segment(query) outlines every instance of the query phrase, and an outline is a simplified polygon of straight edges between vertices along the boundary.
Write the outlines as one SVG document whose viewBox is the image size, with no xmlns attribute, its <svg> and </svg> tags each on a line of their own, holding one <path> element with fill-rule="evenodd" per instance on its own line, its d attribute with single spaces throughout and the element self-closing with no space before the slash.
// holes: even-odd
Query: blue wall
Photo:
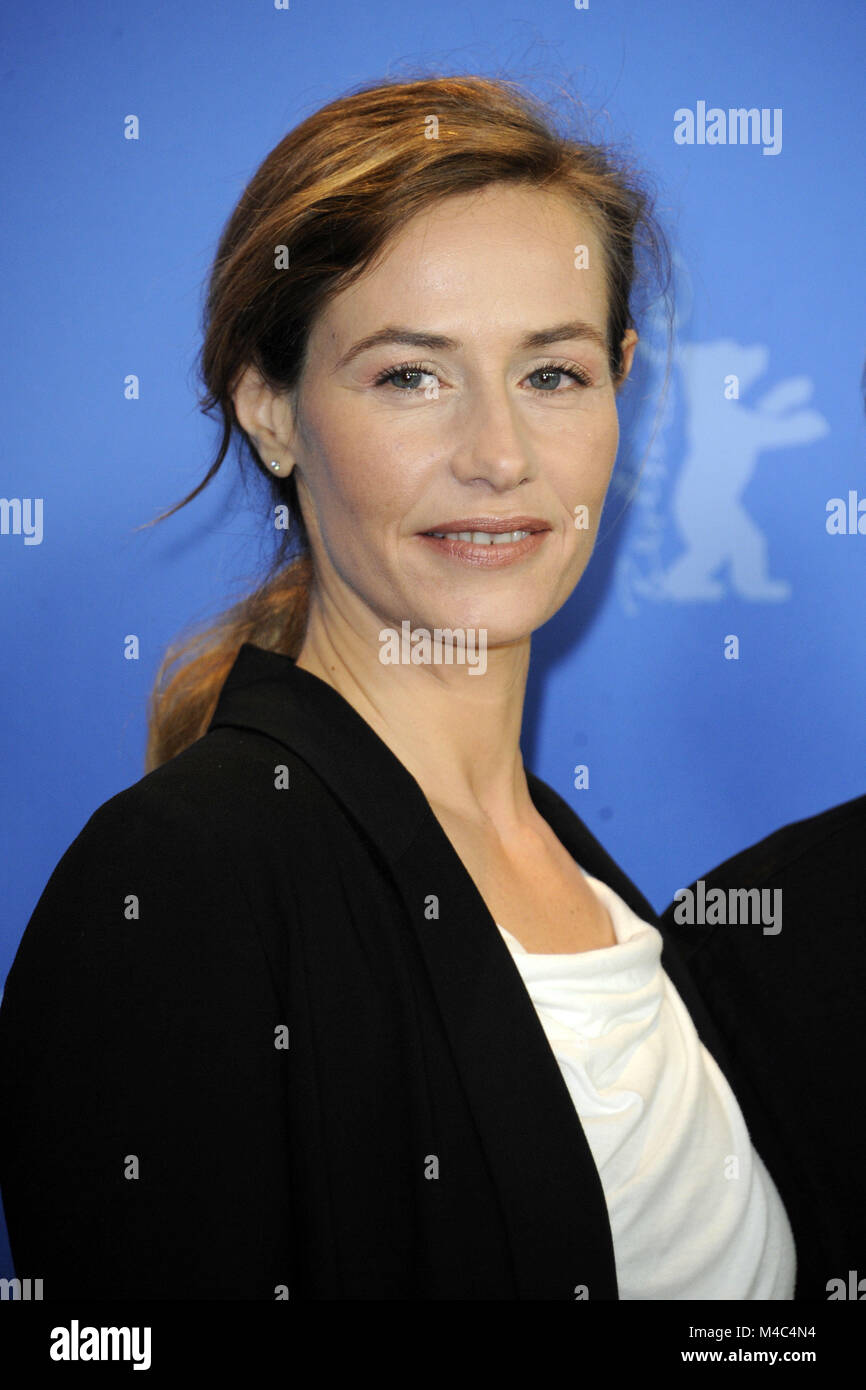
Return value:
<svg viewBox="0 0 866 1390">
<path fill-rule="evenodd" d="M 866 791 L 865 534 L 828 535 L 827 501 L 866 493 L 862 383 L 866 202 L 862 154 L 864 12 L 844 0 L 819 7 L 804 0 L 685 0 L 531 4 L 523 0 L 442 0 L 434 6 L 326 0 L 197 0 L 86 4 L 42 4 L 7 15 L 0 98 L 6 213 L 0 230 L 5 331 L 1 497 L 44 500 L 42 539 L 0 534 L 4 679 L 0 688 L 3 773 L 1 977 L 55 862 L 99 803 L 142 775 L 145 701 L 164 645 L 187 623 L 224 608 L 260 561 L 254 516 L 234 499 L 231 470 L 175 518 L 145 533 L 133 530 L 198 482 L 212 455 L 216 428 L 197 413 L 193 372 L 202 283 L 222 224 L 251 173 L 287 130 L 319 105 L 363 81 L 430 68 L 512 76 L 546 96 L 567 81 L 601 117 L 597 136 L 628 142 L 653 180 L 678 259 L 678 348 L 667 406 L 638 482 L 660 385 L 659 328 L 649 324 L 623 409 L 622 446 L 595 556 L 571 603 L 536 637 L 524 740 L 527 763 L 566 797 L 658 909 L 695 876 L 784 823 Z M 678 143 L 679 111 L 700 106 L 766 111 L 764 143 Z M 140 636 L 141 660 L 123 659 L 125 634 Z M 124 399 L 124 378 L 140 377 L 140 399 Z M 128 114 L 140 117 L 140 139 L 123 138 Z M 573 789 L 576 765 L 589 767 L 589 788 Z M 739 399 L 725 398 L 724 380 L 739 377 Z M 739 659 L 724 658 L 728 636 L 739 637 Z M 12 1273 L 0 1244 L 0 1274 Z"/>
</svg>

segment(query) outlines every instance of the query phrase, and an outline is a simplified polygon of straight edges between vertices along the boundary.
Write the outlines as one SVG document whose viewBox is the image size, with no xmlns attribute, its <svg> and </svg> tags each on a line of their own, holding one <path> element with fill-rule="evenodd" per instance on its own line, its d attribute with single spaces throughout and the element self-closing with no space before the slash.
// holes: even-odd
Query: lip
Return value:
<svg viewBox="0 0 866 1390">
<path fill-rule="evenodd" d="M 546 528 L 531 533 L 519 541 L 496 544 L 475 544 L 471 542 L 438 538 L 425 533 L 418 533 L 418 539 L 445 559 L 458 561 L 478 569 L 498 568 L 517 563 L 530 555 L 543 545 L 551 528 Z M 513 521 L 502 527 L 498 530 L 529 529 L 527 525 L 517 526 Z M 492 530 L 491 524 L 487 523 L 482 526 L 473 526 L 472 530 Z M 471 529 L 467 526 L 461 529 Z"/>
<path fill-rule="evenodd" d="M 505 517 L 472 517 L 438 523 L 430 527 L 425 532 L 417 534 L 426 536 L 431 532 L 481 531 L 493 533 L 500 533 L 517 530 L 526 530 L 534 533 L 551 529 L 547 523 L 536 517 L 522 515 Z"/>
</svg>

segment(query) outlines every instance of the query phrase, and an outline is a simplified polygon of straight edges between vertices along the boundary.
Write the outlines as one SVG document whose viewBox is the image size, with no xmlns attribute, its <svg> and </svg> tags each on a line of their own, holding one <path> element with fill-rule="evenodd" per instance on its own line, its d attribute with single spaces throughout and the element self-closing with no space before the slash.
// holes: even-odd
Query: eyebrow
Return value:
<svg viewBox="0 0 866 1390">
<path fill-rule="evenodd" d="M 388 343 L 398 343 L 434 351 L 452 351 L 460 348 L 460 341 L 444 335 L 415 330 L 399 325 L 389 325 L 360 339 L 340 357 L 334 370 L 342 368 L 360 354 L 378 345 Z M 581 320 L 573 320 L 529 333 L 519 340 L 517 346 L 519 350 L 526 351 L 566 340 L 587 340 L 607 353 L 606 337 L 593 325 Z"/>
</svg>

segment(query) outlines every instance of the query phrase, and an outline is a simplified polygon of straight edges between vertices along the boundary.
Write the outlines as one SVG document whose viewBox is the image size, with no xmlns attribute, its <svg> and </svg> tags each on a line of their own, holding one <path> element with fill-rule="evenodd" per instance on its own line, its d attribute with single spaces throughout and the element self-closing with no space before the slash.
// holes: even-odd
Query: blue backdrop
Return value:
<svg viewBox="0 0 866 1390">
<path fill-rule="evenodd" d="M 4 978 L 31 910 L 58 859 L 98 804 L 142 775 L 145 702 L 164 646 L 185 624 L 225 608 L 260 564 L 259 528 L 230 466 L 195 504 L 148 532 L 133 529 L 181 497 L 204 475 L 217 435 L 197 410 L 193 371 L 202 285 L 220 228 L 252 171 L 289 128 L 326 101 L 367 80 L 425 70 L 480 72 L 523 80 L 543 97 L 566 81 L 599 115 L 597 137 L 628 143 L 657 186 L 678 269 L 678 337 L 666 413 L 656 421 L 662 333 L 648 321 L 624 409 L 620 453 L 595 555 L 571 603 L 535 638 L 524 747 L 527 764 L 565 796 L 658 909 L 697 875 L 781 825 L 865 792 L 866 686 L 863 628 L 866 558 L 862 309 L 864 304 L 863 49 L 866 13 L 846 0 L 738 0 L 723 6 L 704 0 L 590 0 L 589 4 L 445 0 L 432 7 L 395 0 L 189 0 L 121 6 L 89 0 L 74 7 L 49 2 L 7 15 L 0 96 L 5 197 L 0 288 L 5 314 L 0 559 L 2 568 L 3 910 L 0 974 Z M 140 659 L 124 659 L 126 635 L 140 638 Z M 751 129 L 728 114 L 739 107 L 755 112 Z M 847 530 L 829 531 L 836 498 Z M 139 118 L 139 139 L 125 139 L 127 116 Z M 124 394 L 130 374 L 141 383 L 137 400 Z M 575 788 L 576 767 L 588 768 L 588 787 Z M 0 1275 L 12 1273 L 7 1250 L 0 1245 Z"/>
</svg>

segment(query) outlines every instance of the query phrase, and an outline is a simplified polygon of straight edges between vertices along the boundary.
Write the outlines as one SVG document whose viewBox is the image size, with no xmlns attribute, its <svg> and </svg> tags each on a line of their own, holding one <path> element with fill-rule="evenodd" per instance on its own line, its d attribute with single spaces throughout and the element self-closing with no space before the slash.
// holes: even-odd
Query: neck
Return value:
<svg viewBox="0 0 866 1390">
<path fill-rule="evenodd" d="M 349 625 L 338 614 L 313 601 L 297 666 L 327 682 L 352 705 L 414 777 L 434 811 L 478 823 L 491 822 L 505 834 L 531 814 L 531 803 L 519 745 L 530 650 L 530 638 L 486 650 L 486 668 L 474 674 L 470 665 L 438 662 L 382 664 L 379 628 L 372 614 L 370 624 Z"/>
</svg>

